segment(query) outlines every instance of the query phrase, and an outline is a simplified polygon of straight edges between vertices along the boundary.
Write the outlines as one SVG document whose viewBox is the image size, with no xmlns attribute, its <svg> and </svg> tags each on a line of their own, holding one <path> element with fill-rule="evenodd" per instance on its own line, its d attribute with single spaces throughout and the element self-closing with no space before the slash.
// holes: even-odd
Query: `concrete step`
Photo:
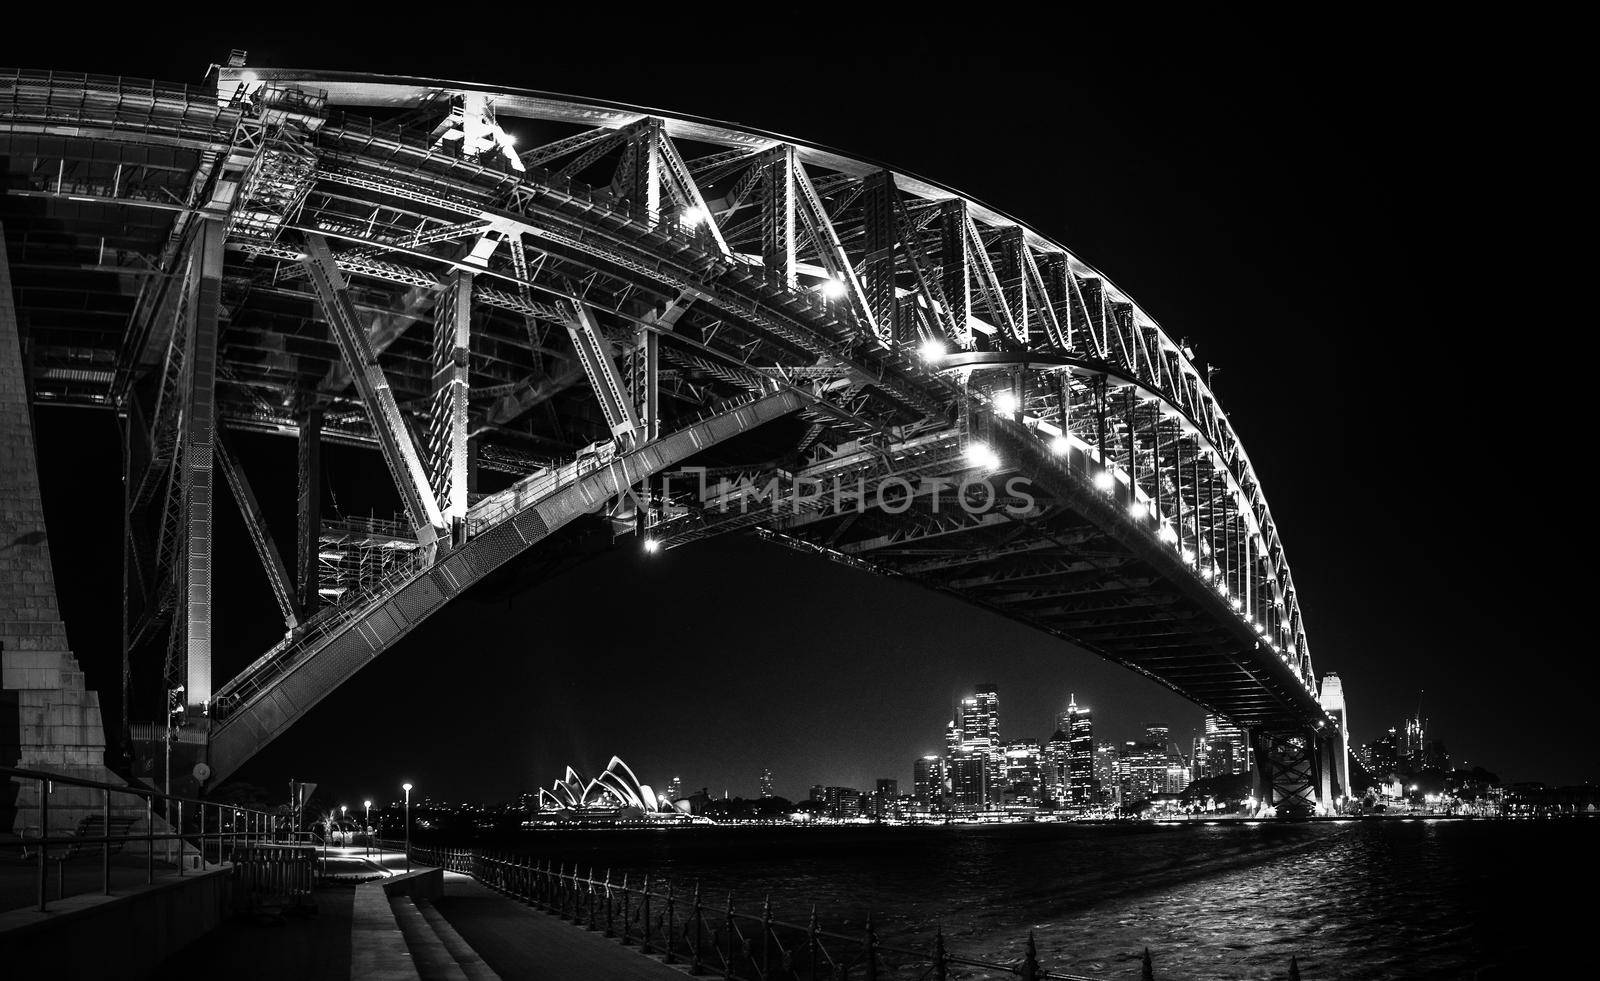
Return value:
<svg viewBox="0 0 1600 981">
<path fill-rule="evenodd" d="M 351 925 L 351 981 L 419 981 L 419 972 L 381 881 L 356 886 Z"/>
<path fill-rule="evenodd" d="M 429 899 L 421 899 L 416 902 L 417 908 L 442 943 L 456 961 L 469 981 L 501 981 L 499 976 L 460 935 Z"/>
<path fill-rule="evenodd" d="M 466 981 L 467 975 L 445 944 L 418 908 L 417 901 L 408 896 L 392 896 L 389 901 L 394 916 L 421 981 Z"/>
</svg>

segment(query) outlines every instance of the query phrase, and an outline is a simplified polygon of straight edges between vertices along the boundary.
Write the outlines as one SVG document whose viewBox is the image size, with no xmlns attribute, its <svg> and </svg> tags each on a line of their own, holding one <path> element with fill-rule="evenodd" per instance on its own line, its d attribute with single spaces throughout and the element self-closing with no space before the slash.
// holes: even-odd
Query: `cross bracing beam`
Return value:
<svg viewBox="0 0 1600 981">
<path fill-rule="evenodd" d="M 287 629 L 292 630 L 299 624 L 298 607 L 294 594 L 294 586 L 268 530 L 253 491 L 244 472 L 222 438 L 220 431 L 216 435 L 216 459 L 238 507 Z"/>
<path fill-rule="evenodd" d="M 428 407 L 423 443 L 426 466 L 433 496 L 445 522 L 464 520 L 467 509 L 467 495 L 469 367 L 471 352 L 471 313 L 472 275 L 459 271 L 452 275 L 448 286 L 439 300 L 434 329 L 432 394 Z"/>
<path fill-rule="evenodd" d="M 428 546 L 443 536 L 447 528 L 427 474 L 384 373 L 361 328 L 346 291 L 347 284 L 335 263 L 325 238 L 310 233 L 304 237 L 307 250 L 302 260 L 317 292 L 334 337 L 351 371 L 378 438 L 380 447 L 420 543 Z"/>
<path fill-rule="evenodd" d="M 610 344 L 600 329 L 591 309 L 583 302 L 575 302 L 567 314 L 566 325 L 574 347 L 612 435 L 618 439 L 632 438 L 640 432 L 639 417 L 630 397 L 625 383 L 612 356 Z"/>
</svg>

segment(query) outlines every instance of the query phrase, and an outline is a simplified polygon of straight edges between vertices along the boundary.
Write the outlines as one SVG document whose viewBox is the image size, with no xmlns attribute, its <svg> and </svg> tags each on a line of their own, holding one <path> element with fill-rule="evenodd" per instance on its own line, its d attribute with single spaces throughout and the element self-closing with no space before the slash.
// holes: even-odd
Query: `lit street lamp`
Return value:
<svg viewBox="0 0 1600 981">
<path fill-rule="evenodd" d="M 410 793 L 414 785 L 408 782 L 403 784 L 403 789 L 405 793 L 404 830 L 404 843 L 406 859 L 406 870 L 408 874 L 411 870 L 410 839 L 410 828 L 409 809 Z"/>
<path fill-rule="evenodd" d="M 370 815 L 371 799 L 366 799 L 363 803 L 365 810 L 364 830 L 366 838 L 366 855 L 370 857 L 372 832 L 370 820 Z"/>
<path fill-rule="evenodd" d="M 347 806 L 342 804 L 340 806 L 340 830 L 343 831 L 345 827 Z"/>
</svg>

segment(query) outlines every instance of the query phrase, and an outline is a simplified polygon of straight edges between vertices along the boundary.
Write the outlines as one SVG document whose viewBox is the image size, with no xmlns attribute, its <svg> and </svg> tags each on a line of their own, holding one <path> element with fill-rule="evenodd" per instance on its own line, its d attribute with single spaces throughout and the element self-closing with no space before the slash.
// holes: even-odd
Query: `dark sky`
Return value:
<svg viewBox="0 0 1600 981">
<path fill-rule="evenodd" d="M 183 41 L 38 40 L 0 46 L 0 63 L 200 81 L 207 63 L 246 47 L 252 64 L 412 73 L 583 94 L 741 122 L 849 150 L 944 182 L 1029 222 L 1098 266 L 1219 371 L 1215 385 L 1260 474 L 1293 562 L 1317 667 L 1343 675 L 1356 739 L 1372 739 L 1418 706 L 1455 756 L 1519 779 L 1577 782 L 1600 778 L 1591 739 L 1594 646 L 1567 553 L 1585 559 L 1588 499 L 1571 467 L 1591 450 L 1575 433 L 1592 314 L 1568 311 L 1580 261 L 1559 235 L 1576 198 L 1578 156 L 1562 101 L 1573 85 L 1515 36 L 1465 38 L 1362 26 L 1271 36 L 1256 26 L 1214 21 L 1117 34 L 1080 27 L 1041 43 L 970 37 L 977 56 L 915 34 L 794 26 L 770 33 L 718 27 L 700 38 L 584 28 L 575 37 L 614 37 L 612 49 L 570 42 L 544 16 L 525 30 L 419 41 L 330 26 L 317 37 L 244 28 Z M 790 797 L 816 782 L 864 785 L 882 775 L 908 782 L 913 757 L 939 749 L 953 699 L 979 681 L 999 685 L 1003 736 L 1045 738 L 1069 691 L 1095 708 L 1102 737 L 1129 738 L 1148 720 L 1192 730 L 1200 711 L 1129 672 L 954 601 L 744 540 L 717 540 L 649 561 L 623 548 L 535 589 L 471 597 L 436 617 L 329 698 L 239 775 L 272 786 L 294 773 L 350 798 L 388 793 L 405 777 L 435 796 L 497 798 L 550 782 L 568 761 L 593 771 L 617 752 L 646 780 L 750 794 L 764 765 Z M 69 631 L 94 680 L 110 693 L 116 664 L 117 462 L 113 420 L 97 413 L 40 411 L 47 507 Z M 270 640 L 271 603 L 237 518 L 224 506 L 221 565 L 240 588 L 219 614 L 222 656 L 245 662 Z M 292 444 L 240 437 L 258 495 L 284 503 L 292 492 Z M 280 542 L 290 542 L 292 514 L 273 504 Z"/>
</svg>

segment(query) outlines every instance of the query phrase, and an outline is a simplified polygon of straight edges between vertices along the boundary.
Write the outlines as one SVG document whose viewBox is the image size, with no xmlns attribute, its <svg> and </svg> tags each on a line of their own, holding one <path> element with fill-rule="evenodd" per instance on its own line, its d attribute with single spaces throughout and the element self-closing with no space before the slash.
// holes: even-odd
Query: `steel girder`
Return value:
<svg viewBox="0 0 1600 981">
<path fill-rule="evenodd" d="M 967 440 L 993 438 L 965 420 L 1013 392 L 1040 473 L 1042 444 L 1064 444 L 1061 462 L 1082 481 L 1109 473 L 1113 487 L 1087 497 L 1116 507 L 1094 521 L 1134 563 L 974 589 L 981 598 L 1058 595 L 1060 606 L 1159 587 L 1205 609 L 1239 657 L 1253 624 L 1261 627 L 1271 691 L 1306 710 L 1303 692 L 1282 693 L 1281 658 L 1303 680 L 1312 674 L 1303 621 L 1276 525 L 1233 429 L 1185 350 L 1100 273 L 1023 224 L 929 181 L 777 136 L 603 103 L 418 80 L 252 69 L 260 83 L 229 67 L 219 76 L 219 100 L 161 86 L 108 88 L 66 76 L 14 75 L 1 142 L 34 158 L 33 172 L 64 175 L 0 199 L 0 209 L 70 206 L 76 194 L 104 212 L 173 226 L 136 247 L 152 268 L 130 324 L 168 321 L 182 294 L 168 260 L 182 210 L 213 202 L 218 160 L 247 174 L 242 199 L 257 217 L 233 222 L 225 299 L 230 327 L 216 403 L 225 424 L 292 434 L 303 393 L 327 411 L 329 438 L 383 447 L 449 399 L 440 398 L 438 335 L 403 328 L 467 277 L 479 306 L 454 391 L 483 395 L 466 428 L 483 440 L 483 458 L 523 472 L 560 466 L 580 446 L 613 435 L 604 407 L 568 391 L 582 362 L 544 340 L 579 302 L 592 314 L 589 348 L 654 352 L 670 367 L 644 386 L 645 360 L 630 352 L 626 379 L 595 376 L 652 429 L 735 392 L 785 390 L 804 400 L 808 427 L 794 451 L 798 471 L 859 440 L 881 451 L 930 430 L 959 429 Z M 406 106 L 472 97 L 505 126 L 532 117 L 586 128 L 521 155 L 526 172 L 493 159 L 440 153 L 431 134 L 321 119 L 300 85 L 325 92 L 330 104 Z M 186 351 L 138 337 L 139 359 L 108 357 L 121 392 L 137 377 L 155 408 L 154 479 L 136 482 L 150 502 L 168 482 L 173 410 L 149 351 L 169 352 L 167 378 L 181 378 Z M 919 506 L 906 520 L 807 513 L 782 522 L 796 548 L 849 549 L 862 537 L 936 531 Z M 283 281 L 307 270 L 296 237 L 308 233 L 339 245 L 325 278 L 347 280 L 345 326 L 329 331 Z M 380 370 L 396 408 L 374 411 L 318 384 L 347 364 Z M 67 123 L 118 151 L 118 166 L 53 160 L 41 138 Z M 190 154 L 175 205 L 126 168 L 170 151 Z M 366 362 L 347 358 L 353 311 L 390 320 Z M 52 363 L 34 362 L 42 398 L 71 398 L 86 390 Z M 80 218 L 82 233 L 59 256 L 92 267 L 95 228 Z M 917 343 L 931 334 L 960 349 L 932 366 L 918 358 Z M 496 255 L 455 244 L 466 236 L 512 243 Z M 1095 562 L 1101 545 L 1086 540 L 1062 560 Z M 958 538 L 991 551 L 1000 526 Z M 1043 537 L 1007 545 L 1028 552 L 1062 551 Z M 293 154 L 271 156 L 291 117 Z M 1072 511 L 1089 505 L 1068 495 L 1051 505 Z M 656 319 L 664 303 L 679 309 L 670 323 Z M 1003 576 L 1009 556 L 981 566 Z M 969 358 L 954 378 L 938 370 Z M 422 495 L 441 505 L 435 480 Z"/>
</svg>

